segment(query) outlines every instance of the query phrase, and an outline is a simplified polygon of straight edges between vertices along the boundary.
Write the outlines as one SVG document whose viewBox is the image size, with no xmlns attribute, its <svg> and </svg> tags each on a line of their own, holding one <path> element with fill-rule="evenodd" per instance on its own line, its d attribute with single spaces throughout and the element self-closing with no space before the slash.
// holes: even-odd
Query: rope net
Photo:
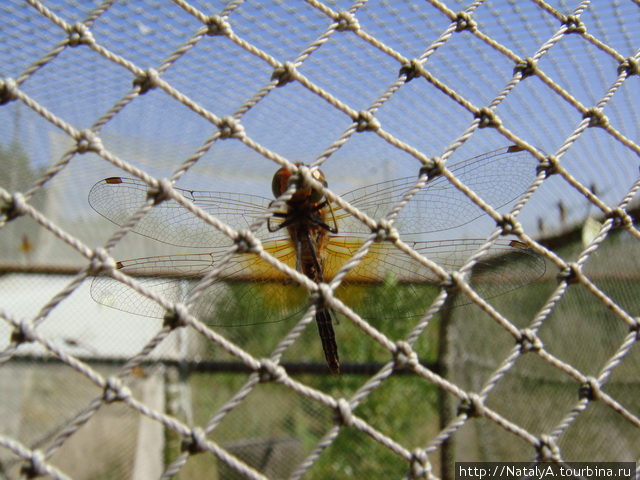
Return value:
<svg viewBox="0 0 640 480">
<path fill-rule="evenodd" d="M 638 379 L 639 233 L 636 227 L 639 154 L 637 96 L 640 53 L 640 4 L 635 0 L 604 2 L 531 1 L 415 2 L 356 1 L 258 2 L 9 0 L 0 15 L 0 194 L 2 198 L 0 319 L 0 474 L 9 478 L 452 478 L 454 461 L 638 461 L 640 456 L 640 383 Z M 300 223 L 293 213 L 300 198 L 316 200 L 307 213 L 319 244 L 295 243 L 289 235 Z M 340 365 L 325 362 L 314 319 L 333 321 Z M 271 178 L 280 167 L 288 174 L 273 198 Z"/>
</svg>

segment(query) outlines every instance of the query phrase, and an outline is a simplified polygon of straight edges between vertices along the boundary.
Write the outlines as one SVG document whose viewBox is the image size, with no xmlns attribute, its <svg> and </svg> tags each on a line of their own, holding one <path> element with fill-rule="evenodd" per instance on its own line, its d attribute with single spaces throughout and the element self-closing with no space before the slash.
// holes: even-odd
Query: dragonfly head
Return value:
<svg viewBox="0 0 640 480">
<path fill-rule="evenodd" d="M 274 175 L 272 182 L 272 191 L 276 199 L 288 189 L 290 179 L 293 175 L 284 167 L 278 170 Z M 304 186 L 296 191 L 290 201 L 295 202 L 294 203 L 306 201 L 313 204 L 321 202 L 323 198 L 322 192 L 316 190 L 309 186 Z M 312 177 L 326 187 L 328 185 L 324 174 L 318 168 L 312 172 Z M 301 163 L 296 163 L 295 166 L 301 166 Z"/>
</svg>

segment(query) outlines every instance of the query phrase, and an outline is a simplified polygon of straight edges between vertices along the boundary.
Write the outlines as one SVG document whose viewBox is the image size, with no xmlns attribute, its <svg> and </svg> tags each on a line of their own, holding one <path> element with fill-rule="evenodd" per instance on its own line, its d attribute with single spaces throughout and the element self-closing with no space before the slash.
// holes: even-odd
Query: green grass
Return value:
<svg viewBox="0 0 640 480">
<path fill-rule="evenodd" d="M 287 476 L 295 468 L 333 426 L 334 412 L 322 404 L 295 393 L 278 384 L 259 384 L 238 408 L 229 413 L 209 438 L 227 447 L 243 440 L 261 441 L 295 439 L 301 447 L 288 459 Z M 376 390 L 353 412 L 384 434 L 396 439 L 409 448 L 421 446 L 437 433 L 438 420 L 437 409 L 437 389 L 425 382 L 416 381 L 415 376 L 393 376 Z M 353 474 L 357 478 L 374 478 L 401 477 L 406 471 L 406 462 L 356 429 L 344 427 L 336 440 L 324 453 L 305 478 L 320 479 L 344 478 Z M 193 402 L 195 424 L 204 426 L 215 412 L 243 385 L 248 375 L 199 373 L 191 375 L 189 381 Z M 362 376 L 319 376 L 302 375 L 296 379 L 336 397 L 350 397 L 366 380 Z M 213 455 L 206 453 L 192 456 L 177 478 L 215 478 L 221 467 Z M 177 456 L 180 443 L 174 435 L 168 442 L 168 461 Z"/>
</svg>

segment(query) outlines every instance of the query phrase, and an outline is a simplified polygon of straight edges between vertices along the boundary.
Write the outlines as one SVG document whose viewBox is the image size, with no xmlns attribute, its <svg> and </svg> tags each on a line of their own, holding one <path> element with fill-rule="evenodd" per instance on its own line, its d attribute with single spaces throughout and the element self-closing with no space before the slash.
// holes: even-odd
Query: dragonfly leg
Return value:
<svg viewBox="0 0 640 480">
<path fill-rule="evenodd" d="M 278 231 L 292 223 L 292 218 L 287 213 L 281 212 L 275 212 L 272 217 L 267 219 L 267 227 L 268 231 L 272 233 Z M 274 217 L 279 218 L 286 218 L 285 221 L 273 227 L 270 220 Z"/>
<path fill-rule="evenodd" d="M 310 220 L 317 225 L 333 234 L 337 234 L 338 232 L 337 228 L 332 227 L 324 222 L 318 217 L 314 216 L 310 216 Z"/>
<path fill-rule="evenodd" d="M 333 207 L 327 200 L 317 205 L 313 209 L 313 211 L 316 212 L 328 206 L 330 211 L 333 223 L 334 226 L 331 226 L 323 221 L 322 219 L 315 215 L 310 215 L 309 219 L 322 228 L 328 231 L 333 234 L 338 234 L 338 226 L 333 208 Z"/>
</svg>

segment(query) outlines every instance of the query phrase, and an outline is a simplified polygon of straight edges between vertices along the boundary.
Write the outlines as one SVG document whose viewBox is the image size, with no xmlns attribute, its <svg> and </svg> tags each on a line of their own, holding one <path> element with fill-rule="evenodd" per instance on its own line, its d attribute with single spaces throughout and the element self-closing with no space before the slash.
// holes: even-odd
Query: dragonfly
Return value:
<svg viewBox="0 0 640 480">
<path fill-rule="evenodd" d="M 218 276 L 196 300 L 189 302 L 190 293 L 200 280 L 215 267 L 232 244 L 232 240 L 175 201 L 169 200 L 156 205 L 132 228 L 135 233 L 172 246 L 196 249 L 185 253 L 140 258 L 118 262 L 118 269 L 135 277 L 149 289 L 174 302 L 188 302 L 191 313 L 212 326 L 234 326 L 276 322 L 291 318 L 305 310 L 308 303 L 308 291 L 253 253 L 238 253 L 222 266 Z M 256 233 L 267 253 L 316 282 L 330 282 L 341 268 L 360 248 L 371 232 L 369 227 L 310 187 L 301 187 Z M 439 285 L 441 279 L 432 271 L 388 242 L 372 243 L 366 257 L 345 276 L 334 295 L 349 305 L 364 318 L 391 321 L 423 316 L 431 301 L 424 290 Z M 412 249 L 450 271 L 458 270 L 485 243 L 485 239 L 407 240 L 465 225 L 486 214 L 444 177 L 434 177 L 425 184 L 395 217 L 394 226 Z M 526 189 L 535 175 L 536 161 L 529 153 L 515 146 L 510 146 L 469 159 L 448 168 L 453 174 L 494 208 L 499 208 L 518 198 Z M 545 273 L 545 262 L 519 241 L 497 241 L 471 270 L 472 287 L 484 298 L 492 298 L 536 281 Z M 249 229 L 273 205 L 274 199 L 242 193 L 191 190 L 174 187 L 183 197 L 236 230 Z M 112 176 L 96 183 L 89 193 L 89 203 L 94 210 L 121 227 L 146 202 L 149 186 L 140 180 Z M 374 220 L 384 218 L 416 183 L 417 177 L 407 177 L 358 188 L 341 197 Z M 91 296 L 100 304 L 142 316 L 163 318 L 166 313 L 160 305 L 107 275 L 99 275 L 92 281 Z M 340 373 L 340 363 L 334 329 L 335 313 L 326 307 L 316 310 L 316 318 L 326 362 L 331 372 Z M 278 199 L 287 188 L 291 173 L 282 167 L 272 179 L 273 194 Z M 248 312 L 260 312 L 248 319 L 233 313 L 241 303 Z M 462 295 L 454 295 L 450 308 L 471 302 Z M 326 186 L 328 181 L 317 168 L 313 173 L 315 179 Z"/>
</svg>

